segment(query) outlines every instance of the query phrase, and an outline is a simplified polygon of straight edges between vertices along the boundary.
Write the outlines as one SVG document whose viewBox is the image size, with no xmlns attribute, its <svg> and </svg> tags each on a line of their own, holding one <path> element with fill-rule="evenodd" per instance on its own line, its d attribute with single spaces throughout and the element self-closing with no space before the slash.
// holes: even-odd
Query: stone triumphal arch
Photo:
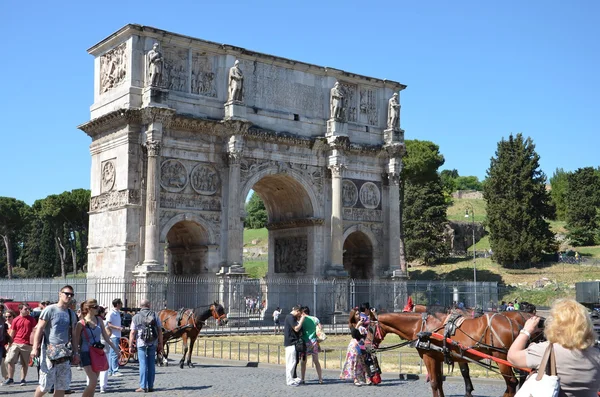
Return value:
<svg viewBox="0 0 600 397">
<path fill-rule="evenodd" d="M 404 132 L 400 127 L 400 93 L 406 86 L 393 81 L 378 79 L 196 39 L 140 25 L 128 25 L 88 50 L 94 60 L 94 98 L 90 121 L 79 127 L 92 138 L 90 150 L 92 159 L 89 252 L 88 274 L 121 276 L 157 273 L 180 275 L 241 274 L 245 199 L 252 189 L 263 199 L 268 212 L 269 248 L 269 276 L 294 276 L 381 278 L 402 274 L 399 205 L 399 179 L 404 151 Z"/>
</svg>

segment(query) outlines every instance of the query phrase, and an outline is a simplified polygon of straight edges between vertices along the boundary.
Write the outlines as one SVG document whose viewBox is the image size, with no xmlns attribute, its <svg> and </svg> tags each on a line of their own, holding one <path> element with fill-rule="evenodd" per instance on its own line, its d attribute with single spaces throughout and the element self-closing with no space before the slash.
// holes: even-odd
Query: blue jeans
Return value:
<svg viewBox="0 0 600 397">
<path fill-rule="evenodd" d="M 156 351 L 157 345 L 153 345 L 149 346 L 138 347 L 138 351 L 139 369 L 140 373 L 139 382 L 140 388 L 149 389 L 154 388 L 155 372 Z"/>
<path fill-rule="evenodd" d="M 109 365 L 108 374 L 111 375 L 119 371 L 119 368 L 118 357 L 114 350 L 111 348 L 109 348 L 109 354 L 108 359 Z M 114 343 L 117 348 L 119 348 L 120 337 L 111 337 L 110 340 Z"/>
</svg>

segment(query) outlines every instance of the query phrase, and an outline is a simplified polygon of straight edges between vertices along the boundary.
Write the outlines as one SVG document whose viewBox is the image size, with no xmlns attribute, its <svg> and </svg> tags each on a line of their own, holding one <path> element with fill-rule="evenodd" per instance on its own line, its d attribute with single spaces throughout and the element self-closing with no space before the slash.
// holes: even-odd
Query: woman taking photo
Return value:
<svg viewBox="0 0 600 397">
<path fill-rule="evenodd" d="M 365 367 L 363 350 L 364 344 L 364 339 L 366 335 L 366 330 L 363 325 L 363 321 L 360 316 L 360 312 L 358 308 L 356 308 L 351 311 L 349 319 L 349 326 L 352 338 L 348 346 L 346 359 L 340 375 L 340 379 L 353 379 L 354 385 L 359 386 L 370 383 L 366 379 L 366 367 Z"/>
<path fill-rule="evenodd" d="M 89 382 L 82 395 L 84 397 L 89 397 L 94 396 L 98 380 L 99 372 L 93 371 L 90 353 L 90 345 L 101 344 L 101 338 L 116 352 L 119 357 L 120 353 L 118 349 L 110 340 L 110 338 L 106 331 L 103 321 L 98 315 L 98 311 L 99 307 L 95 299 L 88 299 L 81 304 L 81 310 L 82 320 L 77 323 L 76 333 L 80 342 L 80 360 L 88 378 Z"/>
<path fill-rule="evenodd" d="M 549 317 L 545 322 L 544 331 L 547 341 L 526 346 L 531 335 L 538 330 L 539 317 L 535 316 L 528 319 L 520 333 L 511 346 L 508 352 L 508 360 L 517 367 L 538 368 L 547 346 L 552 342 L 556 361 L 556 371 L 560 381 L 559 397 L 596 397 L 600 386 L 600 349 L 594 346 L 596 337 L 591 320 L 586 308 L 572 299 L 559 299 L 553 303 Z"/>
</svg>

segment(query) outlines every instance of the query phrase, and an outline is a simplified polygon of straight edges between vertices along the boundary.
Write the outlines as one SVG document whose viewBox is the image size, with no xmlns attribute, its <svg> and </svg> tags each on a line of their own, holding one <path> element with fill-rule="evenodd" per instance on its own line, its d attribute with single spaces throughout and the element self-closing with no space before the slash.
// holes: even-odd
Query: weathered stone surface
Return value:
<svg viewBox="0 0 600 397">
<path fill-rule="evenodd" d="M 174 274 L 214 274 L 224 268 L 223 277 L 245 276 L 244 268 L 232 265 L 242 263 L 245 199 L 252 189 L 262 197 L 268 212 L 269 246 L 269 275 L 279 273 L 284 275 L 386 277 L 399 267 L 399 222 L 387 220 L 398 215 L 398 179 L 404 153 L 398 93 L 406 87 L 398 82 L 368 77 L 196 39 L 139 25 L 129 25 L 88 50 L 96 58 L 94 100 L 91 110 L 91 121 L 80 126 L 92 139 L 90 151 L 92 158 L 89 267 L 91 275 L 140 273 L 162 271 Z M 361 245 L 370 247 L 368 251 L 361 251 Z"/>
</svg>

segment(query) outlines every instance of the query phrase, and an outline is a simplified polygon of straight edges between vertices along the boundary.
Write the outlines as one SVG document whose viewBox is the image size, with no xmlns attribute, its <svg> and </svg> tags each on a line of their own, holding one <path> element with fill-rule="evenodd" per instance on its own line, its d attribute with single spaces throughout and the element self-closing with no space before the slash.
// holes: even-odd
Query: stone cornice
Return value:
<svg viewBox="0 0 600 397">
<path fill-rule="evenodd" d="M 387 144 L 382 147 L 381 148 L 381 153 L 386 155 L 387 157 L 392 158 L 399 158 L 403 157 L 406 153 L 406 148 L 404 143 L 393 143 L 391 144 Z"/>
<path fill-rule="evenodd" d="M 94 139 L 100 134 L 109 130 L 115 129 L 124 125 L 131 124 L 142 124 L 142 114 L 140 109 L 120 109 L 101 116 L 86 123 L 79 125 L 77 128 L 85 132 L 89 136 Z"/>
<path fill-rule="evenodd" d="M 306 219 L 298 219 L 286 221 L 276 222 L 267 224 L 266 227 L 269 230 L 276 230 L 293 228 L 304 227 L 318 226 L 324 224 L 324 220 L 319 218 L 310 218 Z"/>
<path fill-rule="evenodd" d="M 200 132 L 213 135 L 223 135 L 224 130 L 222 129 L 220 120 L 214 120 L 175 114 L 172 119 L 170 126 L 171 129 L 193 132 Z"/>
<path fill-rule="evenodd" d="M 170 108 L 153 106 L 141 108 L 142 123 L 149 124 L 155 122 L 159 122 L 165 127 L 169 127 L 170 124 L 175 114 L 175 110 Z"/>
</svg>

